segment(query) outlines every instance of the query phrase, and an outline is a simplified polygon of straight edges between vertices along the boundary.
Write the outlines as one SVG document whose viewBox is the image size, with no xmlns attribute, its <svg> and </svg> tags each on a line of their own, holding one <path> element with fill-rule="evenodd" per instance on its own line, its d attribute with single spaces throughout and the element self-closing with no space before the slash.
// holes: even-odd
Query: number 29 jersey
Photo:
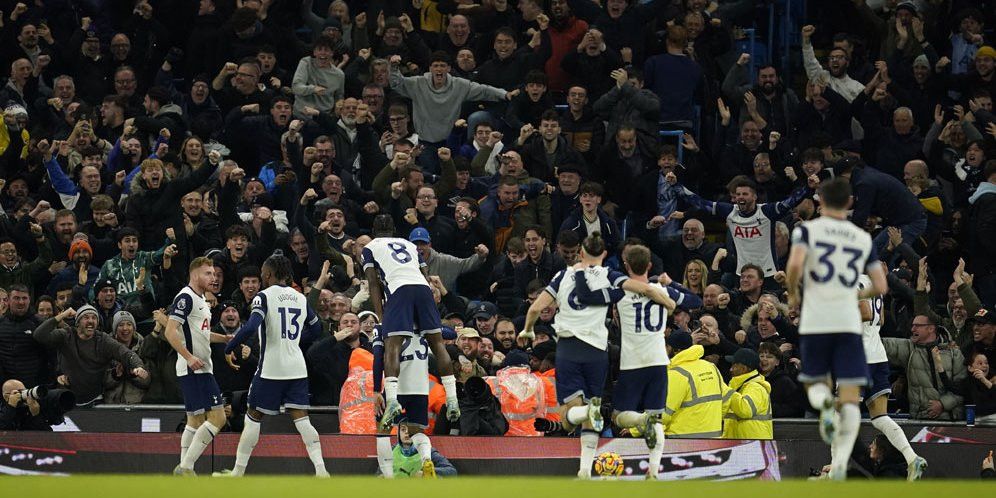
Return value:
<svg viewBox="0 0 996 498">
<path fill-rule="evenodd" d="M 421 271 L 421 267 L 426 263 L 421 261 L 415 244 L 403 238 L 379 237 L 374 239 L 365 246 L 362 252 L 362 265 L 364 269 L 375 268 L 383 283 L 388 296 L 396 291 L 401 287 L 407 285 L 416 285 L 429 286 Z"/>
<path fill-rule="evenodd" d="M 305 296 L 293 288 L 279 285 L 273 285 L 257 293 L 252 302 L 251 314 L 262 316 L 263 322 L 259 329 L 260 355 L 256 376 L 270 380 L 286 380 L 307 378 L 308 374 L 304 355 L 300 347 L 301 336 L 308 326 L 318 321 L 318 317 L 308 308 Z"/>
<path fill-rule="evenodd" d="M 804 244 L 807 248 L 803 271 L 803 300 L 800 318 L 800 334 L 852 333 L 862 334 L 862 324 L 858 303 L 859 279 L 870 266 L 878 264 L 870 236 L 851 222 L 823 216 L 803 223 L 793 231 L 792 244 Z"/>
<path fill-rule="evenodd" d="M 616 305 L 621 332 L 620 370 L 629 370 L 669 364 L 669 358 L 666 351 L 664 330 L 668 316 L 666 308 L 642 294 L 626 291 L 624 296 Z M 659 284 L 654 283 L 650 285 L 662 288 Z"/>
</svg>

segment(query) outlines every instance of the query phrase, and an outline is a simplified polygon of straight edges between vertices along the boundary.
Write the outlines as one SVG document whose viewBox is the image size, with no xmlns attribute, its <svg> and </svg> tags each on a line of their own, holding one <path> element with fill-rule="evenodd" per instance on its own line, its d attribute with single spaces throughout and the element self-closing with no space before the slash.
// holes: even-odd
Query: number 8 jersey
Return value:
<svg viewBox="0 0 996 498">
<path fill-rule="evenodd" d="M 824 216 L 817 219 L 805 222 L 794 229 L 792 244 L 803 244 L 807 249 L 803 271 L 803 299 L 799 328 L 800 334 L 862 333 L 862 323 L 858 304 L 859 280 L 869 267 L 878 264 L 870 235 L 849 221 Z"/>
<path fill-rule="evenodd" d="M 420 269 L 425 263 L 421 261 L 416 245 L 403 238 L 378 237 L 367 244 L 362 251 L 362 265 L 365 270 L 371 267 L 376 269 L 384 285 L 387 296 L 395 292 L 401 287 L 407 285 L 418 285 L 427 286 L 428 284 Z"/>
<path fill-rule="evenodd" d="M 257 293 L 253 300 L 251 314 L 257 314 L 264 319 L 258 333 L 260 344 L 260 356 L 256 376 L 270 380 L 286 380 L 307 378 L 308 374 L 304 355 L 300 347 L 301 336 L 308 327 L 318 321 L 318 317 L 308 308 L 305 296 L 293 288 L 279 285 L 273 285 Z"/>
</svg>

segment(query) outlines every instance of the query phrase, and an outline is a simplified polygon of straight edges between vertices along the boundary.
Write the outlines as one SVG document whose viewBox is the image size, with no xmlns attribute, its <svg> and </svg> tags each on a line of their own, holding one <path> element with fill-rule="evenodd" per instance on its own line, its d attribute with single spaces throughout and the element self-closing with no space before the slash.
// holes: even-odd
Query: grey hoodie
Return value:
<svg viewBox="0 0 996 498">
<path fill-rule="evenodd" d="M 467 101 L 498 101 L 506 98 L 507 92 L 503 89 L 481 84 L 447 74 L 445 84 L 439 89 L 432 87 L 432 74 L 427 72 L 420 76 L 403 77 L 397 68 L 392 65 L 389 76 L 391 89 L 413 100 L 413 117 L 416 131 L 422 140 L 429 142 L 441 142 L 447 139 L 453 127 L 453 123 L 458 119 L 463 103 Z"/>
</svg>

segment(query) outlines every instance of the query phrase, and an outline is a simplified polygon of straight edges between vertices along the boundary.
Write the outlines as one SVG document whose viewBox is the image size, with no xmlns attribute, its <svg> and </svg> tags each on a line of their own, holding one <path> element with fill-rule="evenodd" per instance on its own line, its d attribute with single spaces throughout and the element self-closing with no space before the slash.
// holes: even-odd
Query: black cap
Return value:
<svg viewBox="0 0 996 498">
<path fill-rule="evenodd" d="M 117 291 L 117 286 L 112 280 L 108 279 L 103 279 L 95 282 L 93 287 L 94 293 L 98 293 L 105 288 L 109 287 Z"/>
<path fill-rule="evenodd" d="M 551 341 L 545 341 L 540 343 L 533 346 L 529 351 L 530 355 L 537 358 L 541 360 L 545 359 L 549 354 L 555 352 L 556 348 L 555 342 Z"/>
<path fill-rule="evenodd" d="M 513 350 L 508 352 L 502 365 L 502 369 L 511 366 L 529 365 L 529 355 L 520 350 Z"/>
<path fill-rule="evenodd" d="M 471 308 L 470 313 L 474 319 L 480 318 L 489 319 L 499 314 L 498 308 L 494 303 L 483 301 Z"/>
<path fill-rule="evenodd" d="M 688 349 L 694 344 L 691 336 L 689 333 L 681 331 L 674 331 L 667 339 L 667 343 L 672 346 L 673 350 L 678 351 Z"/>
<path fill-rule="evenodd" d="M 897 11 L 905 9 L 909 11 L 915 15 L 918 14 L 918 9 L 914 2 L 910 1 L 903 1 L 897 5 L 895 10 Z"/>
<path fill-rule="evenodd" d="M 991 306 L 989 307 L 984 307 L 980 308 L 978 312 L 974 316 L 970 317 L 970 321 L 975 323 L 990 324 L 996 324 L 996 307 Z"/>
<path fill-rule="evenodd" d="M 753 370 L 757 369 L 759 366 L 759 356 L 757 352 L 747 348 L 741 348 L 736 351 L 734 355 L 729 355 L 725 356 L 725 360 L 731 364 L 741 364 Z"/>
</svg>

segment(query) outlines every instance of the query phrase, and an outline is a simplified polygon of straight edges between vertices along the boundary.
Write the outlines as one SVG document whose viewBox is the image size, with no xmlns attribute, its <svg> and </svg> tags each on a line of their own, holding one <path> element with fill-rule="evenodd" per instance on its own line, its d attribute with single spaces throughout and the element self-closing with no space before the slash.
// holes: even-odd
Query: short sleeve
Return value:
<svg viewBox="0 0 996 498">
<path fill-rule="evenodd" d="M 548 285 L 545 290 L 553 296 L 557 296 L 559 291 L 559 287 L 564 277 L 566 270 L 561 270 L 556 274 Z"/>
<path fill-rule="evenodd" d="M 364 270 L 375 267 L 375 261 L 372 252 L 369 248 L 365 247 L 364 248 L 361 253 L 361 263 Z"/>
<path fill-rule="evenodd" d="M 674 288 L 670 287 L 664 287 L 669 296 L 675 301 L 676 305 L 680 306 L 683 304 L 685 297 L 684 293 Z"/>
<path fill-rule="evenodd" d="M 177 295 L 172 304 L 169 311 L 169 318 L 182 323 L 186 321 L 193 308 L 193 304 L 192 297 L 186 293 L 181 293 Z"/>
<path fill-rule="evenodd" d="M 307 315 L 306 324 L 311 326 L 321 321 L 312 308 L 309 306 L 307 309 Z"/>
<path fill-rule="evenodd" d="M 809 244 L 808 230 L 807 227 L 800 225 L 795 228 L 792 233 L 792 244 L 802 244 L 808 246 Z"/>
<path fill-rule="evenodd" d="M 621 287 L 621 285 L 630 278 L 625 274 L 616 270 L 609 270 L 608 275 L 608 279 L 611 285 L 616 288 Z"/>
<path fill-rule="evenodd" d="M 266 314 L 267 308 L 266 296 L 262 293 L 258 293 L 253 299 L 251 305 L 251 314 L 255 314 L 260 316 L 261 318 L 265 318 Z"/>
</svg>

